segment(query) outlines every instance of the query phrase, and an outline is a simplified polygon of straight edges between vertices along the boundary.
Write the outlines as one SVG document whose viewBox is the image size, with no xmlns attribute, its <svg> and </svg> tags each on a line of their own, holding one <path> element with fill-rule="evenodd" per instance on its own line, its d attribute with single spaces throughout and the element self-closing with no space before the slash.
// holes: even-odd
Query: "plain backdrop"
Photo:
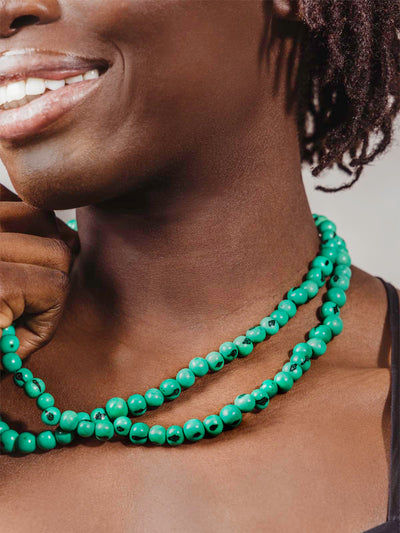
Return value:
<svg viewBox="0 0 400 533">
<path fill-rule="evenodd" d="M 349 181 L 350 177 L 335 168 L 326 171 L 318 177 L 313 177 L 306 165 L 303 169 L 303 178 L 310 205 L 313 213 L 323 214 L 335 222 L 337 226 L 337 233 L 346 241 L 353 264 L 374 275 L 378 275 L 400 288 L 400 119 L 396 125 L 396 135 L 390 147 L 365 169 L 359 180 L 349 189 L 333 193 L 325 193 L 314 189 L 316 185 L 337 186 Z M 0 182 L 13 189 L 4 166 L 0 163 Z M 56 212 L 59 216 L 66 221 L 74 217 L 74 210 Z"/>
</svg>

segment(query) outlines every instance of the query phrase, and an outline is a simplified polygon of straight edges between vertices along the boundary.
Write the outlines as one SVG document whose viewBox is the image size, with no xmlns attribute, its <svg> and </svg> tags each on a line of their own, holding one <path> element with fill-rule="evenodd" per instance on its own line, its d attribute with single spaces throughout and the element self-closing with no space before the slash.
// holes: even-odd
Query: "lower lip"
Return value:
<svg viewBox="0 0 400 533">
<path fill-rule="evenodd" d="M 21 107 L 8 110 L 0 110 L 0 140 L 20 140 L 38 133 L 59 119 L 69 111 L 80 103 L 97 87 L 101 78 L 79 82 L 53 91 L 49 91 L 45 93 L 40 97 Z"/>
</svg>

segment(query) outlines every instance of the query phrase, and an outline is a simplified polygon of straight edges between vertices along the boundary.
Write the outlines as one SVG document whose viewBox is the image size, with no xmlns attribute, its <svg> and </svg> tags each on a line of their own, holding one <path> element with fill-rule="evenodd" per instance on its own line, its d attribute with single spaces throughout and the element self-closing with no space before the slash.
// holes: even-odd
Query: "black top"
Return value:
<svg viewBox="0 0 400 533">
<path fill-rule="evenodd" d="M 385 287 L 388 301 L 388 310 L 390 322 L 391 338 L 391 436 L 389 491 L 387 521 L 382 524 L 367 530 L 363 533 L 400 533 L 400 325 L 399 298 L 396 290 L 392 284 L 377 276 L 381 280 Z"/>
</svg>

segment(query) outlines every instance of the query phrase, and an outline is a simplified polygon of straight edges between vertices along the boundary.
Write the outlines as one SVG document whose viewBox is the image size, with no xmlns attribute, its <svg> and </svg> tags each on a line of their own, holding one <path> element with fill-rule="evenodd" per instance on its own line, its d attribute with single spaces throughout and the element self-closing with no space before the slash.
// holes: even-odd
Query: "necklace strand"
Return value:
<svg viewBox="0 0 400 533">
<path fill-rule="evenodd" d="M 352 273 L 350 268 L 351 262 L 345 241 L 336 234 L 336 225 L 324 215 L 312 214 L 320 239 L 320 249 L 299 287 L 292 287 L 274 311 L 234 340 L 223 342 L 217 351 L 212 351 L 204 357 L 194 357 L 185 368 L 178 371 L 175 378 L 168 378 L 157 387 L 148 389 L 144 395 L 134 393 L 127 400 L 117 397 L 109 399 L 104 407 L 94 408 L 91 413 L 68 410 L 61 411 L 56 407 L 54 396 L 47 392 L 44 380 L 34 376 L 28 368 L 22 366 L 22 360 L 18 355 L 19 341 L 15 333 L 15 324 L 3 329 L 0 344 L 4 369 L 13 375 L 14 383 L 25 391 L 27 396 L 36 400 L 37 405 L 42 412 L 41 419 L 47 426 L 57 426 L 54 431 L 46 430 L 37 435 L 28 431 L 19 433 L 0 418 L 0 434 L 1 450 L 10 454 L 14 452 L 25 454 L 31 453 L 38 449 L 46 451 L 71 443 L 77 437 L 86 438 L 94 436 L 99 440 L 111 440 L 115 435 L 128 436 L 131 443 L 175 446 L 186 442 L 194 442 L 206 437 L 213 437 L 225 430 L 237 427 L 241 422 L 245 413 L 258 412 L 266 408 L 273 397 L 290 390 L 298 379 L 310 368 L 312 359 L 316 359 L 325 353 L 328 343 L 343 330 L 343 324 L 340 316 L 340 309 L 346 302 L 346 291 L 349 287 Z M 248 393 L 239 394 L 232 403 L 222 407 L 218 414 L 211 414 L 202 421 L 196 418 L 189 419 L 182 426 L 174 424 L 166 428 L 158 424 L 150 426 L 143 422 L 132 422 L 129 416 L 136 418 L 179 397 L 183 391 L 194 385 L 196 379 L 210 373 L 217 372 L 237 358 L 247 357 L 256 345 L 276 334 L 296 313 L 298 307 L 313 299 L 324 284 L 329 275 L 329 288 L 324 295 L 325 302 L 318 309 L 320 324 L 308 331 L 308 340 L 295 345 L 289 360 L 273 378 L 264 380 L 259 387 Z M 67 224 L 77 231 L 76 219 Z"/>
</svg>

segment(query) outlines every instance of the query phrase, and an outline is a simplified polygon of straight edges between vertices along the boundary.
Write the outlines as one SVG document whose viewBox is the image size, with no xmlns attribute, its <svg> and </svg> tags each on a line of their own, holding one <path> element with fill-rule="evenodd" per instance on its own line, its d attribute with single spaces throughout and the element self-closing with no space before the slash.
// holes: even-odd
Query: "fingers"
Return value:
<svg viewBox="0 0 400 533">
<path fill-rule="evenodd" d="M 25 233 L 35 235 L 55 238 L 59 236 L 55 213 L 51 211 L 45 211 L 37 209 L 22 202 L 5 201 L 0 203 L 0 232 Z"/>
<path fill-rule="evenodd" d="M 80 243 L 79 239 L 78 232 L 69 227 L 62 219 L 56 218 L 56 222 L 60 236 L 63 241 L 67 243 L 67 244 L 74 254 L 78 253 L 80 249 Z"/>
<path fill-rule="evenodd" d="M 14 193 L 7 188 L 2 184 L 0 182 L 0 201 L 21 201 L 21 199 Z"/>
</svg>

